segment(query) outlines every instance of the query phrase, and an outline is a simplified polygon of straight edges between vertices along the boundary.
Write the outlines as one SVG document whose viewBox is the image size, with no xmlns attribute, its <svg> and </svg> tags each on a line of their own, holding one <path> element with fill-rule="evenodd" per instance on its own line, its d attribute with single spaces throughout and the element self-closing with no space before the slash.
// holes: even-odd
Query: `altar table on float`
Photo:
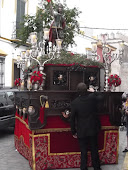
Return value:
<svg viewBox="0 0 128 170">
<path fill-rule="evenodd" d="M 59 117 L 61 116 L 51 116 L 47 117 L 47 125 L 42 129 L 34 130 L 30 130 L 28 126 L 28 120 L 23 120 L 23 117 L 20 117 L 16 112 L 15 129 L 15 146 L 19 153 L 23 155 L 26 159 L 28 159 L 30 166 L 33 170 L 38 170 L 66 168 L 76 168 L 80 167 L 80 153 L 77 139 L 73 138 L 71 132 L 69 123 L 64 121 Z M 119 134 L 118 127 L 114 126 L 111 126 L 108 115 L 102 115 L 100 117 L 102 128 L 100 132 L 98 142 L 99 140 L 99 155 L 101 162 L 101 164 L 113 164 L 118 163 L 118 154 L 119 138 Z M 91 166 L 91 161 L 90 150 L 88 153 L 88 166 Z"/>
</svg>

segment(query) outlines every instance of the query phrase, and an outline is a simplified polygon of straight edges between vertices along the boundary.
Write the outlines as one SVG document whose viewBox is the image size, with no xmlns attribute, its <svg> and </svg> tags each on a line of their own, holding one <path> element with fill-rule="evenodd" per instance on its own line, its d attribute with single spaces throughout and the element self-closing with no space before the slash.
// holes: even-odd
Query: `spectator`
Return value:
<svg viewBox="0 0 128 170">
<path fill-rule="evenodd" d="M 124 152 L 128 152 L 128 93 L 126 96 L 126 100 L 122 105 L 122 109 L 124 112 L 126 116 L 126 125 L 127 133 L 126 131 L 127 139 L 127 147 L 122 151 Z"/>
</svg>

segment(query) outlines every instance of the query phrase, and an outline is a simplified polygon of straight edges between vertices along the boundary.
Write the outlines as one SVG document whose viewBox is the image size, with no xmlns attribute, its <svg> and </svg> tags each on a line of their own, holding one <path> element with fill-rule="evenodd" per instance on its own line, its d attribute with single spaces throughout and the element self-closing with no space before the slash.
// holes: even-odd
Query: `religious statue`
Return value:
<svg viewBox="0 0 128 170">
<path fill-rule="evenodd" d="M 56 45 L 56 44 L 55 40 L 58 39 L 62 39 L 64 38 L 64 34 L 63 30 L 65 27 L 65 20 L 63 16 L 63 8 L 62 4 L 58 4 L 57 8 L 57 12 L 55 13 L 54 14 L 54 20 L 51 26 L 49 34 L 49 41 Z"/>
</svg>

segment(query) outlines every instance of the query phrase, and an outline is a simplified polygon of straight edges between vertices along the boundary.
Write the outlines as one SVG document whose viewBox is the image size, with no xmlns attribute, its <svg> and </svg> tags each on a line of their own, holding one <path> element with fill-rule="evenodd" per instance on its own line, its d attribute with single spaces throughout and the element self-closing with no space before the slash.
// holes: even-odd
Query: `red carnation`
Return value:
<svg viewBox="0 0 128 170">
<path fill-rule="evenodd" d="M 121 80 L 119 76 L 116 74 L 112 75 L 111 74 L 108 80 L 108 84 L 111 88 L 112 85 L 116 87 L 120 85 L 121 84 Z"/>
<path fill-rule="evenodd" d="M 43 81 L 42 75 L 43 76 L 40 72 L 41 71 L 34 71 L 31 76 L 30 81 L 33 83 L 31 84 L 39 83 L 41 85 Z"/>
<path fill-rule="evenodd" d="M 20 86 L 21 84 L 21 79 L 19 78 L 17 79 L 16 79 L 14 83 L 15 85 L 16 86 Z"/>
<path fill-rule="evenodd" d="M 113 85 L 115 82 L 114 78 L 112 81 Z"/>
</svg>

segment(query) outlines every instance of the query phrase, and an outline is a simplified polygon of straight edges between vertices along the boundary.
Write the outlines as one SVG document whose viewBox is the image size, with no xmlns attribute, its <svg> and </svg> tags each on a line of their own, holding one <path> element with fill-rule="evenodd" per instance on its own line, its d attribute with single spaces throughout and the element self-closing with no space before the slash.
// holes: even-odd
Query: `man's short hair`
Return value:
<svg viewBox="0 0 128 170">
<path fill-rule="evenodd" d="M 87 85 L 84 83 L 82 82 L 78 84 L 77 87 L 77 92 L 81 94 L 81 95 L 86 92 L 87 92 Z"/>
</svg>

